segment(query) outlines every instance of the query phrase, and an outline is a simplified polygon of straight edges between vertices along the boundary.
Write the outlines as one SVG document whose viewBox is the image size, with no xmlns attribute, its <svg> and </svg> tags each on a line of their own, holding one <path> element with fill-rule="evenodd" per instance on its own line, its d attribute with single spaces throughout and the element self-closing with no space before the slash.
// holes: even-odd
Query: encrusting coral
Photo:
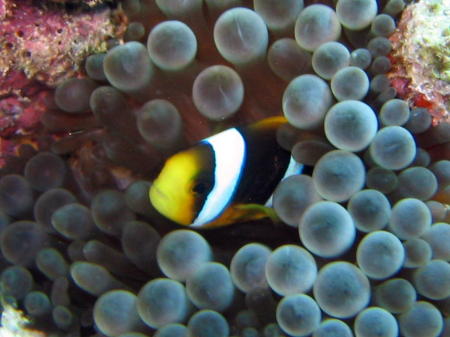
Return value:
<svg viewBox="0 0 450 337">
<path fill-rule="evenodd" d="M 48 110 L 54 88 L 66 79 L 78 76 L 82 73 L 82 63 L 89 54 L 105 51 L 109 39 L 121 39 L 125 31 L 127 19 L 123 11 L 106 7 L 93 11 L 73 11 L 69 13 L 65 9 L 42 2 L 37 4 L 30 0 L 22 1 L 0 0 L 0 43 L 2 54 L 0 61 L 0 131 L 1 165 L 5 164 L 5 157 L 16 154 L 19 143 L 29 143 L 36 140 L 35 134 L 40 132 L 41 127 L 39 122 L 43 113 Z"/>
</svg>

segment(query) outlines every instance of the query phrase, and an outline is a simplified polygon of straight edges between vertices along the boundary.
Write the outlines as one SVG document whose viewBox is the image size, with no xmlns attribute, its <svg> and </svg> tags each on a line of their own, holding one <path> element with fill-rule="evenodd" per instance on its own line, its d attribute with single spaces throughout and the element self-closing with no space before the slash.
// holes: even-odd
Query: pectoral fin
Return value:
<svg viewBox="0 0 450 337">
<path fill-rule="evenodd" d="M 254 216 L 258 218 L 268 217 L 275 223 L 277 223 L 281 221 L 280 219 L 273 208 L 258 204 L 242 204 L 234 206 L 238 209 L 246 213 L 246 216 L 250 217 Z"/>
<path fill-rule="evenodd" d="M 273 208 L 258 204 L 237 204 L 233 205 L 230 205 L 222 215 L 218 218 L 205 226 L 209 228 L 219 227 L 230 224 L 261 219 L 269 217 L 274 223 L 279 223 L 280 221 Z"/>
</svg>

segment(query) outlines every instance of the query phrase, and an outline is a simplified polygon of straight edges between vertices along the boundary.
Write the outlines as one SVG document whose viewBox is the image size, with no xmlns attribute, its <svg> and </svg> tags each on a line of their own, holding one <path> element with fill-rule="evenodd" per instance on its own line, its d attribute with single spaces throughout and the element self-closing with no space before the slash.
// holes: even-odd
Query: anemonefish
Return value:
<svg viewBox="0 0 450 337">
<path fill-rule="evenodd" d="M 306 168 L 292 159 L 290 152 L 282 148 L 277 141 L 277 128 L 287 121 L 282 117 L 271 117 L 246 127 L 231 128 L 204 139 L 191 148 L 177 153 L 169 158 L 158 176 L 154 181 L 149 191 L 150 200 L 156 210 L 167 218 L 181 225 L 199 228 L 208 228 L 222 226 L 234 223 L 258 219 L 276 214 L 271 207 L 272 194 L 280 181 L 287 176 L 302 173 Z"/>
</svg>

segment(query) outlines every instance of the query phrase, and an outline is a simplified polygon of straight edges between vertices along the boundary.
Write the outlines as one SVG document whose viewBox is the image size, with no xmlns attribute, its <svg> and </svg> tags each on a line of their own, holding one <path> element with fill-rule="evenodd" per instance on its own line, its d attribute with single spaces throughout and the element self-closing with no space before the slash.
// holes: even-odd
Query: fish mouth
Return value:
<svg viewBox="0 0 450 337">
<path fill-rule="evenodd" d="M 154 209 L 163 216 L 168 219 L 178 224 L 185 225 L 190 224 L 190 219 L 185 216 L 182 207 L 180 207 L 180 202 L 178 198 L 177 200 L 177 195 L 173 195 L 172 191 L 161 188 L 162 186 L 157 184 L 157 180 L 152 185 L 149 190 L 149 196 L 150 202 Z"/>
<path fill-rule="evenodd" d="M 150 187 L 149 196 L 149 200 L 152 205 L 158 212 L 167 217 L 168 212 L 167 211 L 167 206 L 170 205 L 170 199 L 168 195 L 166 194 L 154 184 Z"/>
<path fill-rule="evenodd" d="M 169 197 L 160 190 L 156 185 L 152 185 L 150 188 L 150 200 L 152 203 L 152 195 L 157 195 L 157 196 L 162 198 L 168 201 L 169 201 Z"/>
</svg>

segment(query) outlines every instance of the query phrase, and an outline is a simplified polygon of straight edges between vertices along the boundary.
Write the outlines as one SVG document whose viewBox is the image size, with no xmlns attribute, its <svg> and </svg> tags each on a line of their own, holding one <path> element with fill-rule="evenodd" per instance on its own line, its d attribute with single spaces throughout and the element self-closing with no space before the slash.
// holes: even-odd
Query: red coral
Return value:
<svg viewBox="0 0 450 337">
<path fill-rule="evenodd" d="M 36 81 L 30 81 L 22 72 L 14 71 L 8 73 L 4 80 L 0 85 L 0 137 L 5 138 L 9 138 L 17 134 L 25 134 L 36 126 L 42 113 L 46 110 L 46 102 L 50 94 L 49 88 Z"/>
</svg>

